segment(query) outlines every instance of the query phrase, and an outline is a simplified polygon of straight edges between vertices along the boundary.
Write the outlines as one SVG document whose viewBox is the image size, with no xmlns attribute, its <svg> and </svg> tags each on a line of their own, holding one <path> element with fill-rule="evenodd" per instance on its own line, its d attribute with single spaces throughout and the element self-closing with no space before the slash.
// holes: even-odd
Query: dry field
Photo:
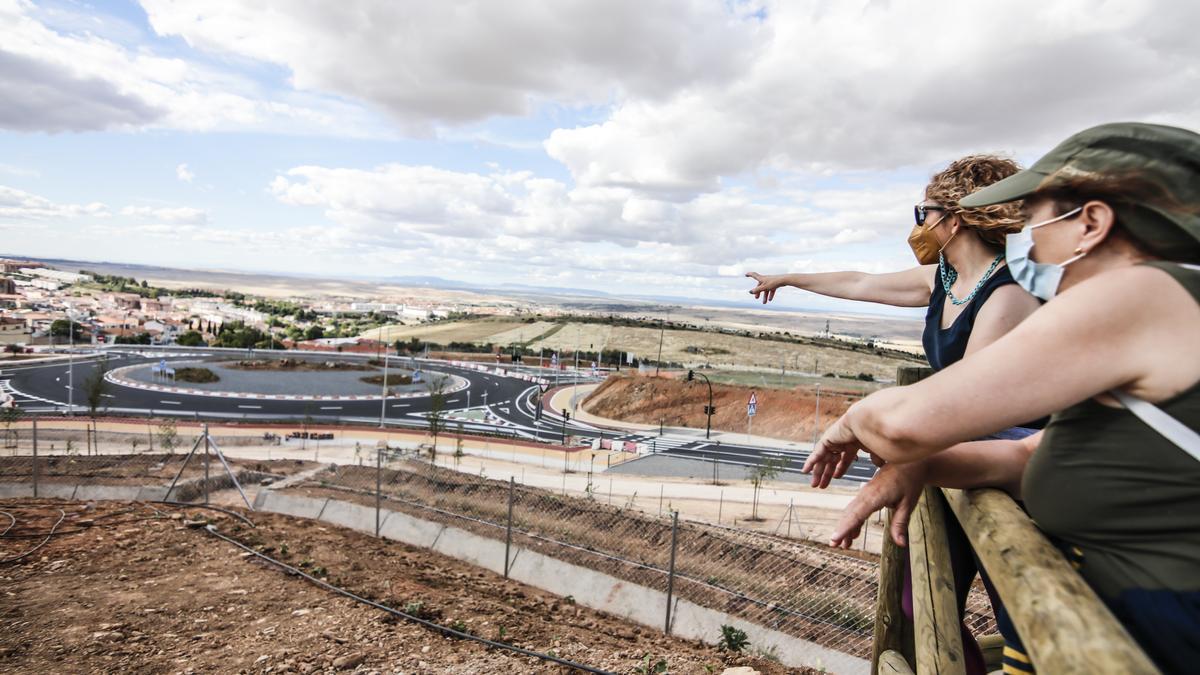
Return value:
<svg viewBox="0 0 1200 675">
<path fill-rule="evenodd" d="M 916 362 L 876 353 L 861 346 L 856 350 L 764 340 L 715 332 L 668 330 L 662 333 L 662 360 L 691 366 L 706 365 L 778 370 L 782 365 L 786 370 L 821 374 L 830 373 L 852 377 L 864 372 L 885 381 L 894 377 L 897 366 Z M 543 321 L 527 324 L 515 320 L 479 319 L 410 326 L 394 325 L 364 333 L 363 337 L 375 339 L 382 333 L 387 341 L 406 340 L 412 337 L 441 344 L 457 341 L 502 345 L 523 344 L 535 352 L 539 350 L 569 352 L 578 349 L 585 353 L 605 349 L 617 349 L 647 360 L 657 360 L 660 338 L 660 329 L 571 322 L 563 324 Z"/>
</svg>

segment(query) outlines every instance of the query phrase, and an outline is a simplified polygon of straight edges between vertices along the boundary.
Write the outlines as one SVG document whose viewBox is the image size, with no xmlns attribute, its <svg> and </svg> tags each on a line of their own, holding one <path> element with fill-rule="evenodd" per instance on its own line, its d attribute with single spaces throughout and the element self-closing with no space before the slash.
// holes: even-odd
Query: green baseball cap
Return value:
<svg viewBox="0 0 1200 675">
<path fill-rule="evenodd" d="M 973 208 L 1023 199 L 1038 193 L 1078 192 L 1099 188 L 1103 199 L 1105 183 L 1113 186 L 1115 194 L 1138 195 L 1112 204 L 1121 225 L 1153 253 L 1173 259 L 1195 259 L 1200 257 L 1200 134 L 1182 128 L 1140 123 L 1113 123 L 1093 127 L 1068 138 L 1028 168 L 960 199 L 959 206 Z"/>
</svg>

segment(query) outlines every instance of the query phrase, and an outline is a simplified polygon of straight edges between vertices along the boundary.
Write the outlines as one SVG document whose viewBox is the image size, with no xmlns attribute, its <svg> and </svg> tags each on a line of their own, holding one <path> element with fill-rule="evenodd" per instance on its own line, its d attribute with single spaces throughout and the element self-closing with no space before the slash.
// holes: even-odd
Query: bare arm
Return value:
<svg viewBox="0 0 1200 675">
<path fill-rule="evenodd" d="M 1194 339 L 1200 332 L 1200 309 L 1188 293 L 1163 272 L 1147 267 L 1132 267 L 1103 273 L 1065 291 L 990 346 L 917 384 L 880 391 L 857 403 L 825 433 L 806 466 L 823 465 L 826 472 L 830 455 L 842 458 L 862 447 L 890 462 L 912 462 L 968 439 L 977 438 L 1027 420 L 1039 418 L 1117 387 L 1151 401 L 1162 400 L 1192 385 L 1200 375 L 1200 365 L 1194 358 Z"/>
<path fill-rule="evenodd" d="M 861 490 L 844 511 L 831 537 L 831 546 L 848 548 L 861 531 L 862 525 L 870 515 L 884 508 L 892 508 L 891 536 L 898 545 L 905 546 L 910 515 L 926 485 L 956 488 L 998 487 L 1019 499 L 1021 478 L 1029 457 L 1040 442 L 1042 431 L 1017 441 L 992 440 L 962 443 L 921 461 L 904 464 L 886 464 Z"/>
<path fill-rule="evenodd" d="M 803 273 L 775 275 L 762 275 L 751 271 L 747 276 L 759 283 L 749 292 L 765 304 L 774 298 L 775 292 L 781 287 L 790 286 L 826 296 L 906 307 L 927 307 L 936 265 L 926 265 L 894 273 L 872 274 L 857 272 Z"/>
</svg>

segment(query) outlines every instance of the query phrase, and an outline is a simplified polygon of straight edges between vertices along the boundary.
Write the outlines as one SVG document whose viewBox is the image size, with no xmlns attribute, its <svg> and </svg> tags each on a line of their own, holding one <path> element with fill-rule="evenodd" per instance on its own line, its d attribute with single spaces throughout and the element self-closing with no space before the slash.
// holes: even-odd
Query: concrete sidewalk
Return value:
<svg viewBox="0 0 1200 675">
<path fill-rule="evenodd" d="M 608 419 L 589 413 L 583 407 L 582 402 L 599 384 L 587 385 L 568 385 L 557 391 L 550 400 L 550 408 L 557 412 L 567 409 L 572 411 L 572 418 L 578 421 L 608 430 L 658 435 L 661 426 Z M 812 444 L 734 432 L 713 430 L 709 440 L 721 443 L 807 452 L 812 451 Z M 702 441 L 705 437 L 705 430 L 685 427 L 662 427 L 662 433 L 666 435 L 692 437 Z"/>
</svg>

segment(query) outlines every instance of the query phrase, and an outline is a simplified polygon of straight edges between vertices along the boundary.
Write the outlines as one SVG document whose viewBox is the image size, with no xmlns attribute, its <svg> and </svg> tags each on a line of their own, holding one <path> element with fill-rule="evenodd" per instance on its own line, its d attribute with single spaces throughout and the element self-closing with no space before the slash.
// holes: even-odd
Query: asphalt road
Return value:
<svg viewBox="0 0 1200 675">
<path fill-rule="evenodd" d="M 657 435 L 604 429 L 571 419 L 565 421 L 560 412 L 543 409 L 539 417 L 537 403 L 540 387 L 522 376 L 538 377 L 549 387 L 597 381 L 571 372 L 503 364 L 504 374 L 479 371 L 442 361 L 393 357 L 393 364 L 459 377 L 467 382 L 467 388 L 445 396 L 443 415 L 479 418 L 461 421 L 463 431 L 493 433 L 522 439 L 561 443 L 564 435 L 648 443 L 655 452 L 754 467 L 767 457 L 783 459 L 785 471 L 798 471 L 809 453 L 805 452 L 708 441 L 704 438 L 672 433 Z M 174 416 L 218 420 L 345 422 L 375 424 L 381 423 L 381 400 L 304 401 L 257 398 L 232 398 L 145 390 L 109 383 L 101 407 L 112 414 Z M 0 390 L 11 394 L 22 411 L 41 414 L 64 414 L 71 399 L 76 415 L 87 414 L 86 383 L 101 366 L 101 355 L 91 354 L 75 358 L 73 365 L 61 362 L 0 367 Z M 155 348 L 127 346 L 104 349 L 108 369 L 137 364 L 233 356 L 280 356 L 280 352 L 171 347 Z M 389 427 L 426 428 L 433 398 L 426 396 L 409 398 L 389 398 L 383 408 L 383 423 Z M 857 481 L 867 481 L 876 471 L 870 463 L 860 459 L 845 477 Z M 368 355 L 319 353 L 321 359 L 364 360 Z"/>
</svg>

